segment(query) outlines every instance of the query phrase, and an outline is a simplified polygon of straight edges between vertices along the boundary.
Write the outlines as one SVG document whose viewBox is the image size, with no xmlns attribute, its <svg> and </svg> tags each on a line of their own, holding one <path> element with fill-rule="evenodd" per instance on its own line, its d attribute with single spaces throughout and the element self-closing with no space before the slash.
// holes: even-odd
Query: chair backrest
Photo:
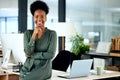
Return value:
<svg viewBox="0 0 120 80">
<path fill-rule="evenodd" d="M 73 54 L 69 51 L 63 50 L 62 51 L 61 50 L 52 62 L 52 69 L 63 71 L 67 71 L 67 69 L 70 63 L 71 64 L 73 60 L 72 58 L 73 56 L 72 57 Z"/>
</svg>

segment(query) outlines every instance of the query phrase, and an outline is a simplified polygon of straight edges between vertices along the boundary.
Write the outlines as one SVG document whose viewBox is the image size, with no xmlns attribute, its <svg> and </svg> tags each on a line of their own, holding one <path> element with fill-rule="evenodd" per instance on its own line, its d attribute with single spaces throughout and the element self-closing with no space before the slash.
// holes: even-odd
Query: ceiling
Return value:
<svg viewBox="0 0 120 80">
<path fill-rule="evenodd" d="M 66 0 L 66 7 L 69 8 L 74 9 L 83 10 L 83 9 L 87 11 L 88 10 L 92 9 L 97 10 L 104 10 L 114 12 L 120 12 L 120 0 Z M 57 4 L 56 4 L 58 0 L 42 0 L 48 3 L 49 5 L 53 6 L 57 6 Z M 30 0 L 28 1 L 32 1 L 34 0 Z"/>
<path fill-rule="evenodd" d="M 103 10 L 105 11 L 109 11 L 115 13 L 119 13 L 120 11 L 120 0 L 66 0 L 66 7 L 70 9 L 82 10 L 87 11 L 92 11 L 90 10 L 99 11 Z M 1 0 L 0 5 L 0 16 L 7 15 L 8 15 L 9 12 L 9 15 L 13 15 L 17 14 L 18 10 L 17 11 L 18 7 L 17 0 Z M 50 6 L 54 7 L 58 6 L 58 0 L 42 0 L 44 1 Z M 28 0 L 28 4 L 29 2 L 28 6 L 34 1 L 36 0 Z"/>
<path fill-rule="evenodd" d="M 74 7 L 78 8 L 79 7 L 93 8 L 96 8 L 94 7 L 99 8 L 116 8 L 120 7 L 120 0 L 74 0 L 76 1 L 70 0 L 66 0 L 68 5 L 70 6 L 71 5 Z"/>
</svg>

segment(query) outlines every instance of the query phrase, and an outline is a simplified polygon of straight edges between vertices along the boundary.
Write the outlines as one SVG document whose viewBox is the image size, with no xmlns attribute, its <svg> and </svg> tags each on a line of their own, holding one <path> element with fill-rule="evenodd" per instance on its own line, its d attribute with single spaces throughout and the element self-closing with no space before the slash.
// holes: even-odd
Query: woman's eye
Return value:
<svg viewBox="0 0 120 80">
<path fill-rule="evenodd" d="M 37 18 L 38 18 L 38 16 L 34 17 Z"/>
<path fill-rule="evenodd" d="M 37 15 L 36 14 L 35 18 L 39 18 L 44 19 L 46 17 L 43 15 L 39 16 Z"/>
<path fill-rule="evenodd" d="M 42 18 L 44 18 L 43 14 L 41 17 Z"/>
</svg>

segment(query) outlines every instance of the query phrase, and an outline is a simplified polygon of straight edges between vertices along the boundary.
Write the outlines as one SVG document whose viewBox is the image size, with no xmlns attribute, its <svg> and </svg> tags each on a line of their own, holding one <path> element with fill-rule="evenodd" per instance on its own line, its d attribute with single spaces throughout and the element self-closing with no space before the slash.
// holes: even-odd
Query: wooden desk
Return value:
<svg viewBox="0 0 120 80">
<path fill-rule="evenodd" d="M 13 74 L 2 73 L 2 75 L 0 72 L 0 80 L 19 80 L 19 75 Z"/>
<path fill-rule="evenodd" d="M 12 73 L 12 69 L 7 70 L 5 69 L 0 68 L 0 80 L 19 80 L 19 73 L 13 72 Z"/>
</svg>

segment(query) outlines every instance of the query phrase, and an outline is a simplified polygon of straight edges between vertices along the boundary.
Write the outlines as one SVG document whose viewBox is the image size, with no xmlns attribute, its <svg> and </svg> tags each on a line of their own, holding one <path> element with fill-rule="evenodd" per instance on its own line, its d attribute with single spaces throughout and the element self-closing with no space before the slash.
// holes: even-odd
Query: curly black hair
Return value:
<svg viewBox="0 0 120 80">
<path fill-rule="evenodd" d="M 30 6 L 30 10 L 32 15 L 34 16 L 34 12 L 39 9 L 43 10 L 43 12 L 44 10 L 47 15 L 49 11 L 49 7 L 48 6 L 45 2 L 41 1 L 37 1 L 33 2 Z"/>
</svg>

